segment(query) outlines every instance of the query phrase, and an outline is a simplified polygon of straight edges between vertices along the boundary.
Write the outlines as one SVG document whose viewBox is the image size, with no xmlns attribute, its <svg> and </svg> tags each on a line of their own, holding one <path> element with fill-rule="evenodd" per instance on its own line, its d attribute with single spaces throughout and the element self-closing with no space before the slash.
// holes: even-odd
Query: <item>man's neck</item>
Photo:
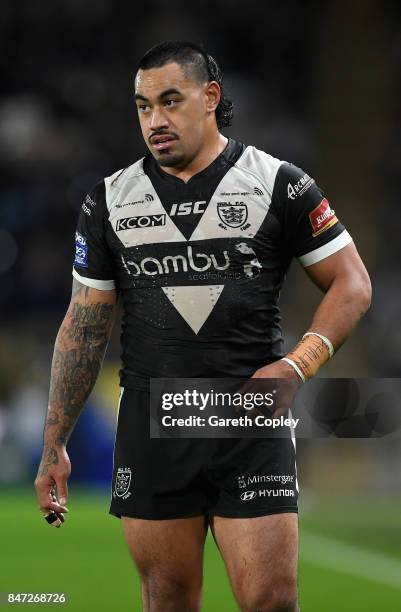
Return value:
<svg viewBox="0 0 401 612">
<path fill-rule="evenodd" d="M 171 167 L 162 167 L 165 172 L 173 175 L 185 182 L 189 181 L 191 177 L 205 169 L 223 152 L 226 147 L 229 139 L 218 132 L 209 140 L 205 144 L 201 150 L 189 164 L 182 169 Z"/>
</svg>

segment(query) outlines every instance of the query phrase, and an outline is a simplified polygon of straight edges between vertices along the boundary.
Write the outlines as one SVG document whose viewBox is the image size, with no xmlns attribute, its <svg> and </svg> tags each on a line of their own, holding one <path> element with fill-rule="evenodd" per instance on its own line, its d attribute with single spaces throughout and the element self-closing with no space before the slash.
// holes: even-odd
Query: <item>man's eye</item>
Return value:
<svg viewBox="0 0 401 612">
<path fill-rule="evenodd" d="M 165 101 L 165 105 L 168 107 L 174 107 L 177 103 L 177 101 L 175 100 L 170 99 Z"/>
<path fill-rule="evenodd" d="M 148 110 L 149 106 L 144 104 L 142 105 L 138 105 L 138 107 L 137 107 L 139 112 L 146 112 Z"/>
</svg>

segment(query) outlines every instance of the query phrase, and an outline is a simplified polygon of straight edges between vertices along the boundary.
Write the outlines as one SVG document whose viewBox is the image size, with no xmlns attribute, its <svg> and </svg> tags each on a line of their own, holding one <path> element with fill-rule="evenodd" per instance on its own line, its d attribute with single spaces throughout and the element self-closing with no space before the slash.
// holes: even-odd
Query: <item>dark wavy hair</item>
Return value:
<svg viewBox="0 0 401 612">
<path fill-rule="evenodd" d="M 168 41 L 157 45 L 148 50 L 139 62 L 138 69 L 144 70 L 161 67 L 170 62 L 175 62 L 181 66 L 186 74 L 191 77 L 199 83 L 203 83 L 207 81 L 216 81 L 219 85 L 221 89 L 221 98 L 215 112 L 216 116 L 216 121 L 219 128 L 231 126 L 233 116 L 233 103 L 226 95 L 222 83 L 222 73 L 217 63 L 213 57 L 205 52 L 201 46 L 191 42 L 175 41 Z"/>
</svg>

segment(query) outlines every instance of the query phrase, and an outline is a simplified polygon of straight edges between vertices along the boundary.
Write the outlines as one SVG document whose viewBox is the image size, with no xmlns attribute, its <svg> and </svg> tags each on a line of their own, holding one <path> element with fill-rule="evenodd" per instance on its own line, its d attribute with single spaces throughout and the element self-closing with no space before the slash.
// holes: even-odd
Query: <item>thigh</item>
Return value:
<svg viewBox="0 0 401 612">
<path fill-rule="evenodd" d="M 204 515 L 190 518 L 163 520 L 147 520 L 121 516 L 125 538 L 131 555 L 142 577 L 159 574 L 177 582 L 194 582 L 201 583 L 204 545 L 207 529 Z"/>
<path fill-rule="evenodd" d="M 298 515 L 294 513 L 281 513 L 252 518 L 240 518 L 234 519 L 214 516 L 211 523 L 213 534 L 223 558 L 231 581 L 234 593 L 239 601 L 256 599 L 262 601 L 274 596 L 276 592 L 296 591 L 298 555 Z"/>
</svg>

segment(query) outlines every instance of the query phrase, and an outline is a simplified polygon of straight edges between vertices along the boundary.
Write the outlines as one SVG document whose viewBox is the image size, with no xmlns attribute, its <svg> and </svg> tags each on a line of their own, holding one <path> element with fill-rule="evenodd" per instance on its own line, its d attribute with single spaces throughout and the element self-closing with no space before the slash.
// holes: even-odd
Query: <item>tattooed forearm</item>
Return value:
<svg viewBox="0 0 401 612">
<path fill-rule="evenodd" d="M 57 465 L 59 461 L 57 449 L 52 446 L 45 445 L 43 452 L 42 460 L 39 467 L 38 471 L 38 475 L 43 476 L 47 474 L 49 466 Z"/>
<path fill-rule="evenodd" d="M 65 446 L 68 440 L 68 438 L 70 434 L 70 426 L 68 425 L 64 425 L 60 430 L 57 435 L 55 439 L 55 445 L 58 446 Z"/>
<path fill-rule="evenodd" d="M 62 413 L 66 415 L 74 415 L 77 406 L 82 406 L 89 394 L 95 382 L 101 366 L 107 344 L 108 332 L 104 331 L 105 337 L 103 342 L 99 343 L 83 341 L 76 343 L 76 348 L 65 349 L 56 344 L 53 361 L 50 395 L 50 402 L 52 406 L 62 406 Z"/>
<path fill-rule="evenodd" d="M 48 413 L 45 425 L 44 437 L 45 447 L 41 467 L 42 471 L 57 462 L 57 448 L 66 445 L 78 417 L 95 383 L 102 364 L 114 317 L 115 299 L 109 296 L 109 302 L 96 301 L 89 288 L 81 286 L 73 295 L 72 303 L 57 336 L 52 363 Z"/>
<path fill-rule="evenodd" d="M 50 426 L 57 425 L 60 421 L 60 419 L 58 413 L 54 410 L 49 410 L 49 412 L 47 418 L 47 425 Z"/>
<path fill-rule="evenodd" d="M 46 462 L 50 464 L 57 464 L 58 462 L 58 456 L 57 451 L 53 448 L 51 447 L 46 449 L 46 455 L 45 453 Z"/>
<path fill-rule="evenodd" d="M 71 338 L 78 342 L 86 341 L 89 342 L 102 342 L 104 329 L 108 324 L 111 305 L 102 303 L 92 304 L 89 306 L 77 302 L 73 307 L 71 326 L 68 330 Z"/>
</svg>

